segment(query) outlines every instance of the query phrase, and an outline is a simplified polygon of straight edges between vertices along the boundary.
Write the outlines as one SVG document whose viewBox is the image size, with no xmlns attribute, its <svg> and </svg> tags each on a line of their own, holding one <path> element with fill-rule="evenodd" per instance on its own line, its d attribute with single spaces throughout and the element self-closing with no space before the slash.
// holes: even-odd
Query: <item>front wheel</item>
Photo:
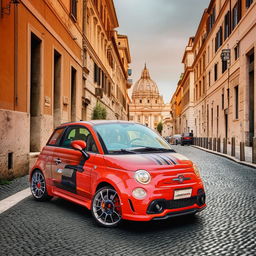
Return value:
<svg viewBox="0 0 256 256">
<path fill-rule="evenodd" d="M 92 214 L 97 223 L 98 224 L 104 227 L 115 227 L 120 223 L 122 219 L 121 210 L 121 206 L 119 197 L 116 191 L 112 188 L 107 186 L 102 188 L 97 191 L 93 199 L 92 204 Z"/>
<path fill-rule="evenodd" d="M 31 192 L 34 198 L 38 201 L 46 201 L 51 199 L 53 197 L 48 195 L 46 187 L 46 183 L 45 178 L 43 174 L 40 170 L 37 170 L 33 172 L 31 180 L 30 185 Z"/>
</svg>

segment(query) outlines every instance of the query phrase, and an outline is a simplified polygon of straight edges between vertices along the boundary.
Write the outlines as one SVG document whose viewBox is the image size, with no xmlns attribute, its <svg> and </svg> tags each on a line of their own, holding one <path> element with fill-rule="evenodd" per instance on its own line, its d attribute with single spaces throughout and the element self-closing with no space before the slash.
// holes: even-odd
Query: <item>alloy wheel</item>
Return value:
<svg viewBox="0 0 256 256">
<path fill-rule="evenodd" d="M 113 189 L 109 187 L 104 187 L 96 192 L 95 196 L 93 200 L 93 204 L 92 211 L 95 218 L 97 222 L 103 226 L 108 227 L 113 227 L 117 225 L 121 220 L 122 219 L 121 214 L 121 206 L 119 197 L 116 191 Z"/>
</svg>

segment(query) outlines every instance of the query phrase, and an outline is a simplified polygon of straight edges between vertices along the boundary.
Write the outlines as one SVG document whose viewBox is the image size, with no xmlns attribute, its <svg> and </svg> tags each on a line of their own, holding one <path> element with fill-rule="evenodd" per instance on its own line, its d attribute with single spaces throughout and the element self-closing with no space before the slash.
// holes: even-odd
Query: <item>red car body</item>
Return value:
<svg viewBox="0 0 256 256">
<path fill-rule="evenodd" d="M 52 137 L 42 151 L 30 172 L 30 181 L 35 170 L 41 171 L 45 177 L 46 187 L 49 196 L 55 196 L 63 198 L 86 207 L 92 210 L 92 201 L 97 190 L 105 186 L 110 186 L 116 191 L 120 199 L 121 213 L 122 219 L 137 221 L 149 221 L 153 219 L 164 219 L 169 217 L 187 214 L 193 214 L 206 208 L 204 186 L 199 174 L 192 162 L 183 156 L 176 153 L 158 153 L 111 155 L 105 154 L 104 149 L 98 135 L 93 126 L 101 122 L 93 121 L 90 122 L 75 122 L 62 125 L 57 129 L 75 126 L 88 128 L 95 141 L 98 151 L 97 153 L 89 152 L 90 158 L 82 165 L 82 170 L 72 173 L 73 176 L 67 178 L 67 182 L 63 182 L 63 171 L 67 165 L 78 166 L 81 161 L 81 152 L 72 148 L 66 148 L 50 145 Z M 148 184 L 142 185 L 134 178 L 135 172 L 142 169 L 151 174 L 151 179 Z M 147 193 L 146 197 L 142 199 L 138 199 L 133 196 L 133 190 L 137 188 L 143 188 Z M 174 200 L 174 195 L 175 191 L 182 191 L 187 192 L 192 194 L 187 198 Z M 37 187 L 42 185 L 35 184 Z"/>
</svg>

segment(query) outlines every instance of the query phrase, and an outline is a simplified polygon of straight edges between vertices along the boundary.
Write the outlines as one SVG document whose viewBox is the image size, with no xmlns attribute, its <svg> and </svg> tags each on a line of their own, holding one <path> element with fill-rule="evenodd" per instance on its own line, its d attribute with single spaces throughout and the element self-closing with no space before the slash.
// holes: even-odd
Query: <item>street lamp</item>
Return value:
<svg viewBox="0 0 256 256">
<path fill-rule="evenodd" d="M 225 134 L 226 136 L 224 137 L 228 138 L 228 122 L 229 106 L 229 93 L 230 95 L 229 90 L 229 79 L 230 75 L 229 73 L 230 69 L 229 71 L 231 56 L 231 50 L 229 49 L 223 49 L 221 55 L 222 63 L 226 62 L 227 67 L 226 67 L 228 70 L 228 77 L 227 81 L 228 85 L 227 93 L 228 105 L 226 109 L 224 110 L 225 118 L 226 130 Z"/>
</svg>

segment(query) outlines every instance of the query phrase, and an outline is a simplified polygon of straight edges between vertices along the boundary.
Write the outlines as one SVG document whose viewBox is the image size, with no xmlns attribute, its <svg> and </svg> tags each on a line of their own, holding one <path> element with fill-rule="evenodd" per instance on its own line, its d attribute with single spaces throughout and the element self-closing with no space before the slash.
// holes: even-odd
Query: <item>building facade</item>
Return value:
<svg viewBox="0 0 256 256">
<path fill-rule="evenodd" d="M 119 36 L 114 30 L 118 25 L 112 0 L 105 1 L 65 0 L 17 0 L 13 1 L 7 0 L 1 0 L 0 33 L 0 120 L 1 124 L 0 131 L 0 178 L 10 178 L 27 173 L 31 152 L 37 152 L 41 150 L 55 127 L 61 123 L 83 119 L 90 120 L 92 110 L 96 104 L 97 100 L 107 107 L 107 119 L 128 118 L 128 101 L 127 88 L 130 86 L 127 79 L 128 67 L 130 60 L 128 40 L 126 36 Z M 106 21 L 104 23 L 97 17 L 101 17 Z M 114 68 L 109 68 L 111 62 Z"/>
<path fill-rule="evenodd" d="M 152 129 L 156 129 L 158 124 L 161 122 L 163 123 L 163 127 L 162 136 L 169 136 L 171 131 L 170 108 L 169 104 L 165 104 L 162 97 L 159 92 L 157 84 L 152 80 L 150 76 L 149 71 L 145 65 L 141 75 L 141 78 L 134 84 L 132 94 L 132 102 L 130 105 L 130 120 L 140 123 L 149 127 Z"/>
<path fill-rule="evenodd" d="M 255 99 L 255 69 L 254 54 L 256 43 L 256 2 L 251 0 L 224 0 L 220 1 L 212 0 L 207 8 L 204 12 L 192 44 L 192 50 L 193 62 L 191 66 L 185 66 L 185 73 L 190 72 L 194 78 L 191 87 L 191 94 L 189 98 L 189 104 L 193 107 L 189 118 L 193 124 L 194 135 L 198 137 L 227 138 L 229 143 L 234 136 L 237 144 L 243 140 L 249 147 L 252 143 L 252 139 L 255 135 L 256 130 L 255 123 L 256 118 L 254 110 L 256 106 Z M 180 86 L 183 92 L 181 98 L 186 101 L 186 97 L 184 85 L 186 84 L 186 77 L 184 77 L 177 88 Z M 177 108 L 177 103 L 174 99 L 178 96 L 177 92 L 173 97 L 172 111 Z M 181 113 L 175 117 L 181 119 L 180 123 L 182 124 L 182 113 L 187 109 L 182 106 Z M 179 132 L 183 131 L 184 125 L 179 127 Z"/>
<path fill-rule="evenodd" d="M 83 9 L 87 12 L 84 16 L 84 23 L 86 24 L 84 27 L 84 46 L 83 50 L 84 56 L 84 60 L 83 95 L 83 109 L 82 114 L 83 120 L 90 120 L 92 117 L 92 113 L 97 101 L 101 103 L 107 110 L 107 119 L 117 119 L 128 120 L 128 104 L 129 102 L 128 89 L 132 86 L 128 79 L 128 71 L 131 60 L 128 37 L 124 35 L 118 35 L 115 29 L 119 27 L 114 5 L 112 0 L 88 0 L 84 2 L 86 5 Z"/>
</svg>

